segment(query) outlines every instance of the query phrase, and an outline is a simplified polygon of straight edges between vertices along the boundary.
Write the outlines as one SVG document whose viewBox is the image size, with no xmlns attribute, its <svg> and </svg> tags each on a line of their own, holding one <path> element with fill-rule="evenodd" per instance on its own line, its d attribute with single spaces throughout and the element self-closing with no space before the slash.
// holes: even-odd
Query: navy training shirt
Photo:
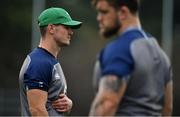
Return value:
<svg viewBox="0 0 180 117">
<path fill-rule="evenodd" d="M 125 80 L 127 84 L 127 88 L 120 104 L 117 110 L 116 115 L 121 116 L 160 116 L 161 114 L 164 103 L 164 90 L 168 82 L 172 81 L 171 66 L 168 58 L 161 48 L 159 46 L 156 40 L 151 35 L 147 34 L 142 30 L 136 29 L 128 30 L 120 35 L 113 41 L 105 46 L 100 53 L 96 63 L 94 71 L 95 87 L 98 91 L 98 86 L 101 78 L 107 78 L 102 76 L 110 75 L 114 75 L 121 79 Z"/>
<path fill-rule="evenodd" d="M 53 55 L 46 50 L 38 47 L 28 55 L 24 62 L 20 72 L 19 79 L 20 88 L 21 108 L 21 114 L 24 116 L 31 116 L 31 114 L 29 110 L 26 92 L 29 90 L 34 89 L 39 89 L 47 92 L 48 94 L 48 99 L 46 104 L 46 108 L 49 114 L 49 116 L 62 116 L 63 114 L 64 113 L 57 112 L 52 106 L 52 101 L 53 101 L 59 98 L 59 94 L 62 93 L 66 93 L 67 87 L 65 77 L 59 62 L 57 60 Z"/>
</svg>

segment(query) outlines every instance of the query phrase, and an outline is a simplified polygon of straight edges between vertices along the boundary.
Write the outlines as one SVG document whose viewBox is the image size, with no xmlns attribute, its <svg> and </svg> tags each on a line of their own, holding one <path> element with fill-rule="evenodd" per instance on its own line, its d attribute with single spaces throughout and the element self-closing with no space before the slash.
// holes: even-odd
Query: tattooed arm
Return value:
<svg viewBox="0 0 180 117">
<path fill-rule="evenodd" d="M 108 75 L 103 78 L 101 78 L 99 86 L 99 89 L 91 107 L 90 114 L 90 116 L 107 116 L 114 115 L 123 96 L 126 88 L 126 84 L 125 81 L 120 79 L 116 76 L 112 75 Z"/>
</svg>

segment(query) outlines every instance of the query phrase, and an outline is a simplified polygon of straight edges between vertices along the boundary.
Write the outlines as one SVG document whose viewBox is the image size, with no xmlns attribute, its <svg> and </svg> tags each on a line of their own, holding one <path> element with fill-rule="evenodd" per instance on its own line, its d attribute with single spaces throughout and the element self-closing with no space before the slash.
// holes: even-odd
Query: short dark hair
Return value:
<svg viewBox="0 0 180 117">
<path fill-rule="evenodd" d="M 106 1 L 116 9 L 117 9 L 123 6 L 127 6 L 132 14 L 136 14 L 138 12 L 140 5 L 140 0 L 103 0 Z M 96 5 L 98 1 L 103 1 L 101 0 L 92 0 L 92 5 L 95 6 L 96 6 Z"/>
<path fill-rule="evenodd" d="M 40 30 L 41 36 L 44 37 L 46 33 L 47 27 L 48 26 L 41 26 L 40 28 L 39 26 Z"/>
</svg>

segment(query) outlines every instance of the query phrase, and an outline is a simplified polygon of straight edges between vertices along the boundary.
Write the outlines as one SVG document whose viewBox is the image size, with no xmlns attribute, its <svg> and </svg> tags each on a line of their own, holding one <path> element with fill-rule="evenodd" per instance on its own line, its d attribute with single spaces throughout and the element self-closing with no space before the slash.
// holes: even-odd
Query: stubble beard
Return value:
<svg viewBox="0 0 180 117">
<path fill-rule="evenodd" d="M 117 34 L 119 30 L 121 27 L 121 23 L 118 21 L 116 21 L 115 25 L 113 27 L 107 28 L 102 32 L 99 33 L 105 38 L 109 38 Z"/>
</svg>

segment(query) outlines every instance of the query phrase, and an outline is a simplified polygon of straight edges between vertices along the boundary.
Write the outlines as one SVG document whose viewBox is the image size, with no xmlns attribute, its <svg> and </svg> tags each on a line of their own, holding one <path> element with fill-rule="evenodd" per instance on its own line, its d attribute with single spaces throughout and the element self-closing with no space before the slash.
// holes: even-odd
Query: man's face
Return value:
<svg viewBox="0 0 180 117">
<path fill-rule="evenodd" d="M 100 0 L 102 1 L 98 1 L 98 3 L 96 5 L 96 9 L 98 13 L 97 16 L 97 20 L 99 24 L 100 32 L 101 35 L 105 37 L 109 37 L 117 33 L 120 28 L 120 22 L 119 22 L 117 13 L 113 7 L 104 0 Z"/>
<path fill-rule="evenodd" d="M 55 27 L 54 38 L 56 42 L 58 45 L 58 46 L 62 47 L 63 46 L 68 46 L 70 43 L 71 38 L 73 34 L 73 33 L 72 29 L 66 26 L 62 25 L 55 25 Z"/>
</svg>

